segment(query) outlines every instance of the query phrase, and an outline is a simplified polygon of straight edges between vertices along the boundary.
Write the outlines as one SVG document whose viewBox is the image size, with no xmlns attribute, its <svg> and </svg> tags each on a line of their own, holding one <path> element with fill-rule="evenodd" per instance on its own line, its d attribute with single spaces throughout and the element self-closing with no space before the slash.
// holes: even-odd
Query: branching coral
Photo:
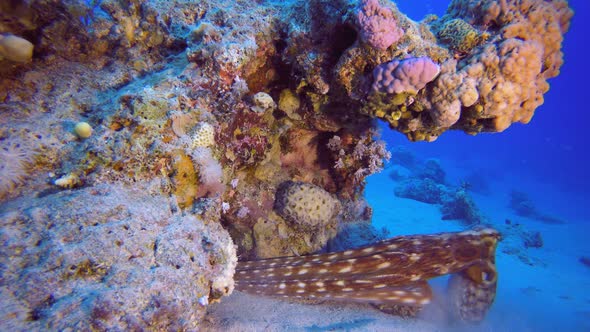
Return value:
<svg viewBox="0 0 590 332">
<path fill-rule="evenodd" d="M 383 169 L 385 162 L 391 158 L 391 154 L 387 150 L 383 141 L 377 141 L 372 139 L 371 133 L 362 136 L 354 143 L 350 142 L 350 137 L 347 133 L 345 141 L 338 135 L 333 136 L 327 143 L 327 147 L 333 154 L 334 163 L 333 167 L 336 174 L 342 177 L 341 182 L 342 190 L 350 194 L 349 190 L 363 183 L 365 178 L 370 175 L 379 172 Z"/>
</svg>

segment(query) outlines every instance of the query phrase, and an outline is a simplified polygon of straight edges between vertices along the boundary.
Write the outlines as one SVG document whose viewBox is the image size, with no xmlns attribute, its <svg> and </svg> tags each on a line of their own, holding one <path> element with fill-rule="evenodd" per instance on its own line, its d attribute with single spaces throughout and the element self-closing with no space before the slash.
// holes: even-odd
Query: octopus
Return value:
<svg viewBox="0 0 590 332">
<path fill-rule="evenodd" d="M 482 320 L 494 301 L 497 284 L 497 272 L 495 262 L 495 250 L 501 235 L 494 229 L 485 228 L 460 232 L 425 235 L 399 236 L 367 246 L 339 252 L 315 254 L 304 256 L 274 258 L 259 260 L 238 262 L 235 275 L 236 289 L 250 294 L 298 299 L 340 300 L 370 303 L 379 307 L 404 308 L 416 311 L 432 301 L 433 292 L 427 280 L 450 274 L 447 293 L 451 312 L 463 321 L 478 322 Z"/>
</svg>

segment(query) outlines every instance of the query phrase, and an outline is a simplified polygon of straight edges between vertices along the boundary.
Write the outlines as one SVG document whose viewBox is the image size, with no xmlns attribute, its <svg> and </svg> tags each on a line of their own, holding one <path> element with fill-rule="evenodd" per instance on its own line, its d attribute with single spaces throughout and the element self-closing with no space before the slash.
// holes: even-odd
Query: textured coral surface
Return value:
<svg viewBox="0 0 590 332">
<path fill-rule="evenodd" d="M 561 44 L 572 14 L 565 0 L 452 0 L 444 17 L 428 17 L 418 23 L 409 19 L 391 2 L 343 0 L 275 1 L 56 0 L 0 1 L 0 36 L 16 36 L 3 41 L 0 70 L 0 193 L 5 254 L 0 277 L 3 321 L 18 330 L 74 326 L 80 329 L 142 329 L 147 326 L 165 329 L 191 329 L 199 325 L 206 303 L 232 291 L 230 287 L 215 286 L 231 279 L 234 260 L 307 254 L 323 250 L 343 225 L 370 219 L 371 210 L 362 199 L 366 176 L 382 170 L 389 154 L 377 135 L 376 119 L 382 120 L 414 141 L 435 139 L 449 128 L 472 133 L 503 131 L 515 122 L 529 122 L 562 63 Z M 332 217 L 329 221 L 311 217 L 294 218 L 276 203 L 278 189 L 285 182 L 300 183 L 339 207 L 319 215 Z M 395 77 L 409 89 L 373 90 L 375 68 L 388 63 L 409 64 Z M 123 300 L 122 308 L 92 311 L 101 295 L 111 303 Z M 78 122 L 86 122 L 93 128 L 89 138 L 82 139 L 73 131 Z M 415 65 L 423 65 L 429 75 L 416 74 Z M 295 219 L 311 223 L 315 227 L 302 227 Z M 129 319 L 114 321 L 123 314 Z"/>
<path fill-rule="evenodd" d="M 192 216 L 181 216 L 172 212 L 170 198 L 155 194 L 159 189 L 159 183 L 142 183 L 131 189 L 117 185 L 100 185 L 71 192 L 56 193 L 34 200 L 18 200 L 0 207 L 1 233 L 0 259 L 2 282 L 0 304 L 3 328 L 11 330 L 32 329 L 62 330 L 67 328 L 104 330 L 157 329 L 183 330 L 196 328 L 205 313 L 205 306 L 199 301 L 213 301 L 233 290 L 233 269 L 235 265 L 235 250 L 228 235 L 218 223 L 204 224 L 202 220 Z"/>
</svg>

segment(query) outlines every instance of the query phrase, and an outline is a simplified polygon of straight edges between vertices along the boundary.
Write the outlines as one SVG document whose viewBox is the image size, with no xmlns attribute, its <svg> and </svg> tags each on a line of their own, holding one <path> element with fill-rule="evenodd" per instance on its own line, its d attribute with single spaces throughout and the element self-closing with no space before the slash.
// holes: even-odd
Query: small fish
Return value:
<svg viewBox="0 0 590 332">
<path fill-rule="evenodd" d="M 493 302 L 496 290 L 497 276 L 495 264 L 495 249 L 500 236 L 498 232 L 489 228 L 453 233 L 444 233 L 429 235 L 400 236 L 365 247 L 338 252 L 295 257 L 285 257 L 251 261 L 238 262 L 235 275 L 236 289 L 247 293 L 288 298 L 303 298 L 353 301 L 393 306 L 411 306 L 420 307 L 431 302 L 433 293 L 426 280 L 443 275 L 454 274 L 449 283 L 449 293 L 454 310 L 461 319 L 469 321 L 478 321 L 482 319 Z"/>
</svg>

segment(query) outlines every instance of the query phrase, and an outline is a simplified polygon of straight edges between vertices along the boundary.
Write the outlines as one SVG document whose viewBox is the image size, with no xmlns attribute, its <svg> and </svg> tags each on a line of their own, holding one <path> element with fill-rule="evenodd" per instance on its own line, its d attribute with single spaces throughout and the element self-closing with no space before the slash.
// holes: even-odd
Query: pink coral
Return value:
<svg viewBox="0 0 590 332">
<path fill-rule="evenodd" d="M 403 35 L 403 30 L 399 28 L 391 10 L 391 9 L 381 6 L 377 0 L 362 0 L 360 9 L 357 16 L 362 40 L 368 43 L 373 47 L 381 50 L 385 50 L 390 46 L 398 41 Z"/>
<path fill-rule="evenodd" d="M 399 61 L 395 60 L 380 65 L 376 67 L 373 73 L 374 77 L 373 90 L 377 91 L 397 94 L 405 92 L 416 94 L 420 89 L 425 87 L 427 83 L 431 82 L 440 72 L 440 66 L 427 57 L 421 57 L 417 58 L 410 58 Z"/>
</svg>

